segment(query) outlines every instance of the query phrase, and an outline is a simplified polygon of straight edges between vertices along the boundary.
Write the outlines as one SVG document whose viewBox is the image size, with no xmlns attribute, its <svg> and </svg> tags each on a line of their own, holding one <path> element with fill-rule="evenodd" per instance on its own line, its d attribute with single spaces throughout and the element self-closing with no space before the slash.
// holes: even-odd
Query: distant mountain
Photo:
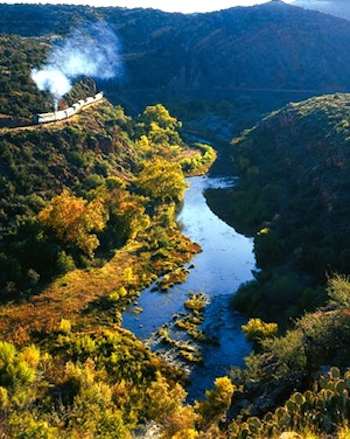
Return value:
<svg viewBox="0 0 350 439">
<path fill-rule="evenodd" d="M 63 34 L 87 20 L 103 19 L 110 23 L 120 37 L 127 73 L 123 87 L 149 89 L 165 89 L 169 90 L 198 89 L 204 92 L 211 88 L 324 90 L 329 89 L 346 89 L 350 87 L 350 23 L 327 15 L 285 4 L 281 1 L 273 1 L 262 5 L 251 7 L 239 7 L 211 13 L 186 15 L 166 13 L 154 10 L 115 8 L 94 8 L 77 6 L 23 5 L 0 5 L 0 32 L 28 36 L 36 36 L 54 33 Z"/>
<path fill-rule="evenodd" d="M 331 14 L 346 19 L 350 19 L 350 2 L 347 0 L 295 0 L 293 4 L 297 6 L 306 7 L 304 8 L 314 9 L 322 12 Z"/>
<path fill-rule="evenodd" d="M 251 7 L 237 7 L 212 13 L 187 15 L 167 13 L 150 9 L 104 8 L 60 5 L 0 5 L 0 33 L 24 36 L 25 40 L 17 40 L 14 45 L 33 46 L 37 52 L 44 53 L 52 35 L 61 36 L 89 21 L 106 20 L 119 36 L 125 67 L 124 78 L 98 84 L 113 103 L 121 103 L 130 111 L 140 111 L 144 105 L 163 102 L 180 118 L 185 121 L 185 126 L 201 134 L 230 139 L 243 129 L 256 123 L 264 114 L 279 108 L 291 101 L 297 101 L 329 91 L 350 91 L 350 22 L 315 11 L 303 9 L 277 0 L 262 5 Z M 22 74 L 20 93 L 32 90 L 34 85 L 24 79 Z M 7 72 L 9 61 L 4 49 L 0 47 L 0 61 Z M 0 88 L 0 103 L 9 98 L 5 86 Z M 15 93 L 11 93 L 17 109 L 20 101 Z M 37 104 L 33 100 L 29 107 L 37 108 Z M 39 63 L 36 54 L 33 63 Z M 33 55 L 29 51 L 27 61 Z M 10 101 L 5 108 L 13 106 Z M 38 40 L 39 36 L 46 39 Z"/>
</svg>

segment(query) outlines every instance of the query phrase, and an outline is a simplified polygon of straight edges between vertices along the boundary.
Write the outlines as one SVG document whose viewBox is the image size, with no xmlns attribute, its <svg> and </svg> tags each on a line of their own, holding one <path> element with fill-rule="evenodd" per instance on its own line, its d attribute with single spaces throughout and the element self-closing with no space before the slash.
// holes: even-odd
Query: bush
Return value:
<svg viewBox="0 0 350 439">
<path fill-rule="evenodd" d="M 63 319 L 62 319 L 59 325 L 59 329 L 58 327 L 59 332 L 63 333 L 64 334 L 69 334 L 71 331 L 71 324 L 69 320 Z"/>
<path fill-rule="evenodd" d="M 76 268 L 74 260 L 72 256 L 68 255 L 67 254 L 64 250 L 61 250 L 58 255 L 57 262 L 57 269 L 59 274 L 64 274 L 74 270 Z"/>
<path fill-rule="evenodd" d="M 197 409 L 202 417 L 202 421 L 203 425 L 208 425 L 212 423 L 216 423 L 225 419 L 227 412 L 231 405 L 233 395 L 236 389 L 235 385 L 231 381 L 228 377 L 216 378 L 214 388 L 206 391 L 206 401 L 201 402 L 197 404 Z"/>
<path fill-rule="evenodd" d="M 350 308 L 350 281 L 348 277 L 339 275 L 336 275 L 330 279 L 328 283 L 328 295 L 330 299 L 331 303 L 339 307 Z"/>
<path fill-rule="evenodd" d="M 250 319 L 247 324 L 242 326 L 242 330 L 245 334 L 248 339 L 252 341 L 257 342 L 261 341 L 267 338 L 270 338 L 276 335 L 278 331 L 278 325 L 274 323 L 266 323 L 260 319 Z"/>
</svg>

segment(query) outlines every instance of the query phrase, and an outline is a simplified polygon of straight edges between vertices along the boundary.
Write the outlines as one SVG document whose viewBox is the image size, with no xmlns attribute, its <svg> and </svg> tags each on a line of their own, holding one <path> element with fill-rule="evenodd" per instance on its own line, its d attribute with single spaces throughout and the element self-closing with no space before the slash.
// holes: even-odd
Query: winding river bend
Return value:
<svg viewBox="0 0 350 439">
<path fill-rule="evenodd" d="M 139 300 L 139 306 L 143 308 L 143 313 L 137 314 L 131 310 L 124 314 L 124 326 L 144 340 L 149 339 L 162 325 L 171 323 L 175 313 L 184 312 L 184 303 L 188 297 L 188 292 L 204 292 L 209 298 L 210 302 L 206 309 L 204 322 L 202 328 L 208 336 L 217 338 L 218 344 L 201 344 L 203 364 L 192 366 L 188 389 L 190 400 L 202 397 L 204 390 L 211 387 L 216 377 L 224 375 L 230 367 L 242 365 L 244 357 L 249 353 L 250 348 L 240 329 L 244 319 L 230 308 L 230 299 L 239 286 L 252 278 L 252 270 L 256 267 L 252 240 L 238 233 L 214 214 L 207 204 L 204 193 L 207 188 L 219 188 L 224 189 L 232 186 L 233 181 L 225 178 L 203 176 L 188 178 L 189 187 L 186 193 L 183 207 L 178 216 L 178 221 L 182 225 L 184 234 L 201 245 L 203 252 L 199 254 L 190 262 L 194 265 L 185 283 L 173 287 L 167 293 L 155 292 L 152 286 L 144 291 Z"/>
</svg>

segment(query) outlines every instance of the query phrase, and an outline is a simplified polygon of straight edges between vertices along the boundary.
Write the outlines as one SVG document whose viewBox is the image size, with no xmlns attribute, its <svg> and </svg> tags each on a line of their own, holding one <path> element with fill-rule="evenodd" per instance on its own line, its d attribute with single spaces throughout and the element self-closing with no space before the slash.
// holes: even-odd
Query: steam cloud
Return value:
<svg viewBox="0 0 350 439">
<path fill-rule="evenodd" d="M 72 87 L 72 81 L 81 76 L 88 76 L 97 79 L 102 79 L 106 80 L 122 74 L 122 65 L 120 60 L 119 49 L 120 45 L 117 37 L 113 31 L 103 22 L 97 22 L 84 27 L 84 30 L 76 30 L 61 42 L 56 44 L 49 55 L 46 64 L 39 69 L 33 69 L 31 75 L 39 90 L 44 91 L 48 91 L 53 95 L 56 107 L 58 102 Z"/>
</svg>

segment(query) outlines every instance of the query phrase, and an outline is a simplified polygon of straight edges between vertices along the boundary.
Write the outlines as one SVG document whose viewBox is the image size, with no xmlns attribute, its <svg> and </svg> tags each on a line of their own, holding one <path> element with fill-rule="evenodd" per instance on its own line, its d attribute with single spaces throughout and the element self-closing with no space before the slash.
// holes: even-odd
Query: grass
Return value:
<svg viewBox="0 0 350 439">
<path fill-rule="evenodd" d="M 116 252 L 113 258 L 102 267 L 85 270 L 77 269 L 55 280 L 40 294 L 33 297 L 26 303 L 5 305 L 0 308 L 0 330 L 3 337 L 18 344 L 28 343 L 32 335 L 50 332 L 57 328 L 62 318 L 69 320 L 80 328 L 88 328 L 101 323 L 103 316 L 99 313 L 89 313 L 83 312 L 87 308 L 112 292 L 128 285 L 129 294 L 127 301 L 132 302 L 143 288 L 150 284 L 154 276 L 159 276 L 169 262 L 175 268 L 177 264 L 181 266 L 190 259 L 198 251 L 198 246 L 194 244 L 176 229 L 168 229 L 169 238 L 177 240 L 176 250 L 164 260 L 153 264 L 151 259 L 152 253 L 140 251 L 143 247 L 143 243 L 130 242 L 122 249 Z"/>
</svg>

